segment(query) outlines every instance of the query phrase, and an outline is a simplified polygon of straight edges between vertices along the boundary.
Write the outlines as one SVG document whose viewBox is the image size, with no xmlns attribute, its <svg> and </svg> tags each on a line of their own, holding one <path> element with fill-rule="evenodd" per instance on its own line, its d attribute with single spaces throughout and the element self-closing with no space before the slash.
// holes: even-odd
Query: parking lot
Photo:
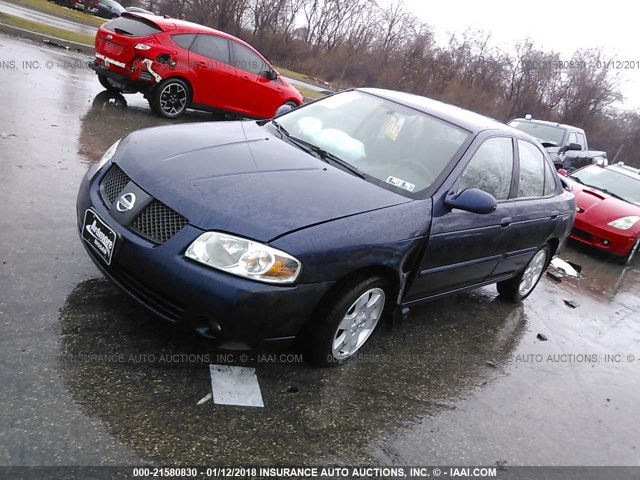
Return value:
<svg viewBox="0 0 640 480">
<path fill-rule="evenodd" d="M 634 465 L 639 461 L 640 385 L 640 261 L 626 269 L 605 256 L 570 244 L 560 256 L 582 266 L 582 276 L 555 281 L 546 275 L 533 295 L 520 307 L 501 301 L 493 286 L 415 307 L 408 319 L 390 329 L 382 327 L 354 360 L 337 369 L 313 369 L 294 351 L 222 351 L 192 333 L 156 319 L 104 279 L 87 256 L 76 233 L 75 198 L 82 175 L 115 140 L 137 129 L 168 123 L 153 115 L 141 95 L 122 97 L 105 94 L 83 56 L 0 35 L 2 53 L 0 103 L 4 109 L 0 121 L 0 263 L 0 465 L 118 465 L 150 462 L 162 464 L 312 464 L 439 465 L 465 464 L 550 465 Z M 229 364 L 256 368 L 264 408 L 219 405 L 203 399 L 211 392 L 210 364 Z M 188 114 L 181 121 L 223 120 L 207 114 Z"/>
</svg>

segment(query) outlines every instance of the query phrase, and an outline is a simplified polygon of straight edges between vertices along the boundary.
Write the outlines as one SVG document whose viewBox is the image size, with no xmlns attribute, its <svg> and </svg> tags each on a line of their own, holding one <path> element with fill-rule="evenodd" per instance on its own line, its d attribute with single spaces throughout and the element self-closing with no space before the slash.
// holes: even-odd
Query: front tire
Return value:
<svg viewBox="0 0 640 480">
<path fill-rule="evenodd" d="M 289 101 L 280 106 L 276 111 L 274 115 L 276 117 L 283 114 L 288 112 L 294 109 L 298 106 L 297 104 L 291 101 Z"/>
<path fill-rule="evenodd" d="M 389 284 L 382 276 L 374 276 L 369 278 L 352 281 L 339 291 L 328 297 L 312 317 L 310 327 L 304 337 L 304 353 L 307 360 L 314 365 L 323 367 L 337 366 L 347 361 L 364 345 L 379 323 L 380 319 L 386 314 L 392 297 L 389 293 Z"/>
<path fill-rule="evenodd" d="M 548 264 L 550 259 L 550 250 L 549 245 L 545 244 L 542 248 L 539 249 L 524 269 L 517 275 L 510 279 L 497 283 L 497 289 L 500 295 L 507 300 L 514 303 L 519 303 L 529 296 L 533 292 Z"/>
<path fill-rule="evenodd" d="M 155 87 L 151 100 L 152 110 L 164 118 L 173 119 L 177 118 L 183 114 L 189 106 L 191 95 L 190 89 L 186 82 L 177 78 L 170 78 L 163 81 Z"/>
</svg>

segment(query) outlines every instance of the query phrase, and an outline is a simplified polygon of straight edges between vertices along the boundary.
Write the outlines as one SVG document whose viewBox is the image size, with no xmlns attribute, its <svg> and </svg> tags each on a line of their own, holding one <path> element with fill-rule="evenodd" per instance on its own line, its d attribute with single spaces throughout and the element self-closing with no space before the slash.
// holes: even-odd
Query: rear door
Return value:
<svg viewBox="0 0 640 480">
<path fill-rule="evenodd" d="M 191 80 L 193 87 L 193 103 L 210 107 L 232 109 L 237 108 L 237 80 L 235 68 L 231 65 L 229 40 L 220 36 L 209 34 L 198 34 L 189 51 L 189 65 L 192 75 Z"/>
<path fill-rule="evenodd" d="M 434 216 L 428 242 L 415 279 L 407 298 L 408 301 L 432 296 L 481 283 L 491 276 L 508 247 L 500 240 L 505 221 L 513 216 L 513 202 L 509 199 L 514 187 L 514 144 L 512 138 L 504 136 L 494 136 L 480 141 L 460 177 L 451 189 L 458 193 L 468 188 L 478 188 L 492 194 L 497 199 L 497 209 L 492 213 L 484 215 L 457 210 L 450 210 L 443 204 L 444 194 L 434 199 Z"/>
<path fill-rule="evenodd" d="M 525 266 L 535 253 L 547 240 L 552 235 L 556 225 L 562 218 L 563 208 L 558 197 L 555 192 L 557 183 L 555 169 L 538 146 L 526 140 L 517 139 L 517 181 L 516 192 L 509 217 L 509 224 L 503 227 L 501 234 L 501 242 L 510 247 L 491 276 L 498 277 L 507 274 L 517 272 Z"/>
<path fill-rule="evenodd" d="M 273 116 L 278 107 L 283 103 L 282 94 L 284 87 L 280 79 L 271 80 L 260 74 L 271 70 L 271 66 L 259 55 L 249 48 L 235 41 L 231 41 L 233 60 L 233 64 L 236 68 L 239 88 L 238 95 L 239 103 L 243 112 L 253 116 L 268 118 Z"/>
</svg>

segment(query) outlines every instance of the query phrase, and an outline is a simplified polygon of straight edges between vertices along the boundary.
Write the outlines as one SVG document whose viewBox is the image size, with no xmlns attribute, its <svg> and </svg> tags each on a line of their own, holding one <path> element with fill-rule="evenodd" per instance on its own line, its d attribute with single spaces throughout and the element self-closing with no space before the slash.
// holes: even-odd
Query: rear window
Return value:
<svg viewBox="0 0 640 480">
<path fill-rule="evenodd" d="M 145 37 L 162 32 L 163 31 L 151 22 L 144 19 L 128 17 L 120 17 L 104 24 L 104 28 L 109 31 L 123 35 L 134 37 Z"/>
<path fill-rule="evenodd" d="M 172 40 L 178 45 L 186 50 L 190 49 L 196 37 L 196 34 L 176 34 L 171 36 Z"/>
</svg>

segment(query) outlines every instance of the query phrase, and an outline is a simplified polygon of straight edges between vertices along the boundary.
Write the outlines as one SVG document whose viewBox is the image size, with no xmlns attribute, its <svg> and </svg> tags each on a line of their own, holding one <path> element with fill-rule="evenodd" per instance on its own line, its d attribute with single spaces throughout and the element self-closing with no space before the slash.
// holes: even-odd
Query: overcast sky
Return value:
<svg viewBox="0 0 640 480">
<path fill-rule="evenodd" d="M 499 0 L 463 0 L 443 1 L 421 0 L 404 0 L 407 9 L 432 27 L 436 35 L 436 41 L 440 44 L 446 43 L 450 32 L 462 32 L 468 28 L 490 32 L 494 45 L 507 49 L 512 48 L 516 42 L 529 37 L 545 50 L 560 52 L 562 60 L 569 60 L 573 52 L 581 48 L 600 47 L 613 58 L 635 62 L 635 70 L 620 71 L 625 81 L 622 87 L 623 94 L 627 97 L 622 106 L 626 108 L 640 108 L 640 2 L 629 0 L 574 1 L 570 0 L 534 0 L 526 2 Z"/>
</svg>

